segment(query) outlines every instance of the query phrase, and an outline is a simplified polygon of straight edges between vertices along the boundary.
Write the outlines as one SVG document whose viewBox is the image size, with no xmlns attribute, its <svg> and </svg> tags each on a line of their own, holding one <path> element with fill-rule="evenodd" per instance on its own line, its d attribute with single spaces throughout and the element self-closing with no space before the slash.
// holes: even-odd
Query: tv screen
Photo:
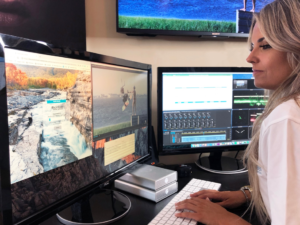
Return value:
<svg viewBox="0 0 300 225">
<path fill-rule="evenodd" d="M 264 6 L 273 0 L 264 0 L 260 1 L 252 0 L 222 0 L 218 1 L 196 0 L 185 1 L 177 0 L 170 0 L 158 1 L 154 0 L 144 1 L 122 0 L 117 0 L 117 28 L 118 32 L 133 34 L 153 34 L 176 35 L 192 35 L 199 36 L 203 35 L 241 37 L 247 37 L 252 20 L 253 12 L 259 12 Z"/>
</svg>

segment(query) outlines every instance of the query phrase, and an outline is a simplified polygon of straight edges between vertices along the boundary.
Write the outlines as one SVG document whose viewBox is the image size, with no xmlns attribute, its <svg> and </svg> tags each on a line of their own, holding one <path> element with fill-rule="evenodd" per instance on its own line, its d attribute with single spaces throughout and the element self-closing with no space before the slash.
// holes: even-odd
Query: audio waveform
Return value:
<svg viewBox="0 0 300 225">
<path fill-rule="evenodd" d="M 234 104 L 247 104 L 252 107 L 255 106 L 265 106 L 267 102 L 263 95 L 255 95 L 253 96 L 234 96 Z"/>
<path fill-rule="evenodd" d="M 184 132 L 183 131 L 182 136 L 187 135 L 196 135 L 196 134 L 200 135 L 204 135 L 217 134 L 226 134 L 226 131 L 224 130 L 220 130 L 222 131 L 209 131 L 193 132 Z"/>
</svg>

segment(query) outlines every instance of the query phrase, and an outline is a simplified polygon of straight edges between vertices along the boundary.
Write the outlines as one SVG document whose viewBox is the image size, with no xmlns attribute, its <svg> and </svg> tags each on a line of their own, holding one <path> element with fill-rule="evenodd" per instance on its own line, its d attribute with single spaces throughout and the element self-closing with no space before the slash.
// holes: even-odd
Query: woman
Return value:
<svg viewBox="0 0 300 225">
<path fill-rule="evenodd" d="M 246 151 L 244 159 L 247 163 L 250 184 L 254 192 L 245 191 L 245 196 L 242 191 L 227 192 L 203 191 L 191 195 L 192 198 L 176 204 L 176 209 L 187 209 L 193 212 L 177 213 L 177 217 L 188 217 L 209 225 L 217 224 L 244 225 L 249 223 L 223 208 L 235 208 L 247 202 L 246 196 L 251 202 L 251 206 L 256 212 L 261 224 L 265 224 L 269 220 L 272 225 L 291 225 L 300 224 L 300 0 L 275 0 L 255 15 L 251 29 L 249 41 L 251 51 L 246 61 L 252 64 L 255 86 L 266 89 L 270 97 L 264 112 L 256 121 L 253 128 L 253 138 Z M 219 203 L 213 203 L 205 199 L 210 199 Z"/>
</svg>

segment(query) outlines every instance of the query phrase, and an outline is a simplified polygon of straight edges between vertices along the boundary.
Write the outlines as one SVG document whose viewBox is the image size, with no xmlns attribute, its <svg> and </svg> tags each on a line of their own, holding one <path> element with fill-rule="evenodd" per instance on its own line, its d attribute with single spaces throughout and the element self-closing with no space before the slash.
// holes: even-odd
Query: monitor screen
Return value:
<svg viewBox="0 0 300 225">
<path fill-rule="evenodd" d="M 158 135 L 160 151 L 171 154 L 177 152 L 182 153 L 195 150 L 205 152 L 220 149 L 238 147 L 243 147 L 249 144 L 251 137 L 252 126 L 256 118 L 262 114 L 265 105 L 267 101 L 264 95 L 264 90 L 256 88 L 254 84 L 254 79 L 251 68 L 234 68 L 236 69 L 225 68 L 158 68 L 158 74 L 159 80 L 158 82 L 161 87 L 161 92 L 159 92 L 158 110 L 159 116 L 158 122 L 159 135 Z"/>
<path fill-rule="evenodd" d="M 148 130 L 150 114 L 149 105 L 150 65 L 142 64 L 85 52 L 88 57 L 84 60 L 44 54 L 4 47 L 5 59 L 6 87 L 9 140 L 10 170 L 12 211 L 14 223 L 22 221 L 46 209 L 61 200 L 113 174 L 123 168 L 149 155 L 148 144 Z"/>
<path fill-rule="evenodd" d="M 93 136 L 94 140 L 105 138 L 120 132 L 120 130 L 127 131 L 140 128 L 147 125 L 148 121 L 147 108 L 147 71 L 113 66 L 97 65 L 92 65 L 93 91 Z"/>
<path fill-rule="evenodd" d="M 241 0 L 223 1 L 192 0 L 186 1 L 173 0 L 167 1 L 160 1 L 152 0 L 144 1 L 122 0 L 118 0 L 117 13 L 118 17 L 117 24 L 118 31 L 126 33 L 154 34 L 191 35 L 197 36 L 201 35 L 247 37 L 252 20 L 253 12 L 259 12 L 264 6 L 273 0 L 255 1 L 245 1 Z"/>
</svg>

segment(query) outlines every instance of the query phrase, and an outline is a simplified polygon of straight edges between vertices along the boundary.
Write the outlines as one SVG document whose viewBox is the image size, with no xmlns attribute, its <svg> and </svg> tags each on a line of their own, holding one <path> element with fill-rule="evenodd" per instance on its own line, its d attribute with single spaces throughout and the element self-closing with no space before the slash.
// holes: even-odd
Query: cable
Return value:
<svg viewBox="0 0 300 225">
<path fill-rule="evenodd" d="M 238 154 L 240 151 L 237 151 L 237 152 L 235 156 L 235 160 L 237 158 Z"/>
</svg>

